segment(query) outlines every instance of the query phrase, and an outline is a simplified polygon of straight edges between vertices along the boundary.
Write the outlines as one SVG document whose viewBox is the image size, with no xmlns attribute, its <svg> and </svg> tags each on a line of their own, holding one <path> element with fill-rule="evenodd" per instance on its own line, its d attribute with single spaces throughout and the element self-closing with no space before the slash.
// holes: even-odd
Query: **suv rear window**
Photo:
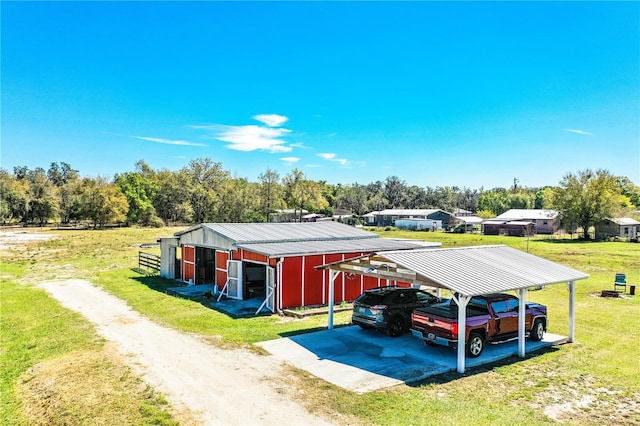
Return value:
<svg viewBox="0 0 640 426">
<path fill-rule="evenodd" d="M 386 294 L 372 293 L 366 292 L 356 301 L 360 303 L 372 306 L 374 305 L 381 304 L 385 301 L 386 297 Z"/>
</svg>

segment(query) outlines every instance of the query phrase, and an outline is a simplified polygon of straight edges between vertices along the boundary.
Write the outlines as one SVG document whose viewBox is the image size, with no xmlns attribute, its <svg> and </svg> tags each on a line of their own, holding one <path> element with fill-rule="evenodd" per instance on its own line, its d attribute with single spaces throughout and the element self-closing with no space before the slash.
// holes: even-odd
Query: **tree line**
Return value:
<svg viewBox="0 0 640 426">
<path fill-rule="evenodd" d="M 605 170 L 588 170 L 567 174 L 557 187 L 532 188 L 515 186 L 508 188 L 474 189 L 451 186 L 422 187 L 410 185 L 395 176 L 367 184 L 332 184 L 308 179 L 301 170 L 295 169 L 283 176 L 268 168 L 259 175 L 257 182 L 235 177 L 219 163 L 207 158 L 197 158 L 179 170 L 154 169 L 141 159 L 132 171 L 116 174 L 113 179 L 83 177 L 67 163 L 52 162 L 48 170 L 40 167 L 31 170 L 24 166 L 13 167 L 13 172 L 0 168 L 0 219 L 3 224 L 19 223 L 43 225 L 52 221 L 67 224 L 89 221 L 96 229 L 111 223 L 137 224 L 143 226 L 161 226 L 173 223 L 232 222 L 268 222 L 270 213 L 280 209 L 292 209 L 300 215 L 302 211 L 332 215 L 337 208 L 353 212 L 353 222 L 366 213 L 390 208 L 413 209 L 439 209 L 451 212 L 460 209 L 471 211 L 484 218 L 494 217 L 510 209 L 533 209 L 550 208 L 560 210 L 565 225 L 583 226 L 599 218 L 631 211 L 640 207 L 640 189 L 626 177 L 617 177 Z"/>
</svg>

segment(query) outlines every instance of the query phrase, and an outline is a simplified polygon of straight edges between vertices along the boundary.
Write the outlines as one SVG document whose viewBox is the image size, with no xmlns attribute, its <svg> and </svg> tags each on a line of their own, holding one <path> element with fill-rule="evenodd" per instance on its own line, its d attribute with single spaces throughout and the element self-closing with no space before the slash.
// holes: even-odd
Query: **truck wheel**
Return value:
<svg viewBox="0 0 640 426">
<path fill-rule="evenodd" d="M 471 332 L 467 344 L 467 348 L 466 346 L 468 356 L 475 358 L 479 356 L 482 352 L 484 347 L 484 340 L 481 334 L 477 332 Z"/>
<path fill-rule="evenodd" d="M 392 337 L 398 337 L 404 333 L 404 321 L 401 317 L 395 316 L 397 317 L 392 317 L 389 321 L 387 329 L 387 333 Z"/>
<path fill-rule="evenodd" d="M 530 340 L 535 341 L 539 341 L 543 339 L 544 333 L 545 332 L 544 328 L 544 324 L 542 320 L 537 318 L 534 322 L 534 324 L 530 334 Z"/>
</svg>

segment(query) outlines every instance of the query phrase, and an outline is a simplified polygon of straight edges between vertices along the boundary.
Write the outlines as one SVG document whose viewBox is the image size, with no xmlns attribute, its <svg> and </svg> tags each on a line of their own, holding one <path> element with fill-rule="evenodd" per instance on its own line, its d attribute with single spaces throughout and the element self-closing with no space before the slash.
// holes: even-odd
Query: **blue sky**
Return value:
<svg viewBox="0 0 640 426">
<path fill-rule="evenodd" d="M 194 158 L 211 157 L 234 175 L 255 181 L 268 167 L 283 176 L 298 167 L 311 179 L 344 184 L 364 184 L 396 176 L 414 186 L 509 187 L 516 177 L 523 186 L 556 185 L 567 172 L 602 168 L 640 184 L 640 3 L 636 2 L 494 2 L 371 2 L 192 2 L 105 2 L 33 3 L 1 2 L 1 167 L 10 170 L 19 165 L 48 168 L 51 162 L 67 162 L 84 176 L 107 176 L 132 170 L 140 158 L 156 169 L 178 170 Z"/>
</svg>

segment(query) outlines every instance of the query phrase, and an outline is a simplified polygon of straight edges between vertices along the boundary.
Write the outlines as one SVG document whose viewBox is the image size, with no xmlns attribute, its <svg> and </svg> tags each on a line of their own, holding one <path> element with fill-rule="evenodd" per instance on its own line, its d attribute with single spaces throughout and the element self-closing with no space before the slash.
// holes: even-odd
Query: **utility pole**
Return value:
<svg viewBox="0 0 640 426">
<path fill-rule="evenodd" d="M 513 187 L 514 189 L 514 193 L 517 192 L 517 185 L 518 181 L 517 178 L 514 177 L 514 183 Z"/>
</svg>

